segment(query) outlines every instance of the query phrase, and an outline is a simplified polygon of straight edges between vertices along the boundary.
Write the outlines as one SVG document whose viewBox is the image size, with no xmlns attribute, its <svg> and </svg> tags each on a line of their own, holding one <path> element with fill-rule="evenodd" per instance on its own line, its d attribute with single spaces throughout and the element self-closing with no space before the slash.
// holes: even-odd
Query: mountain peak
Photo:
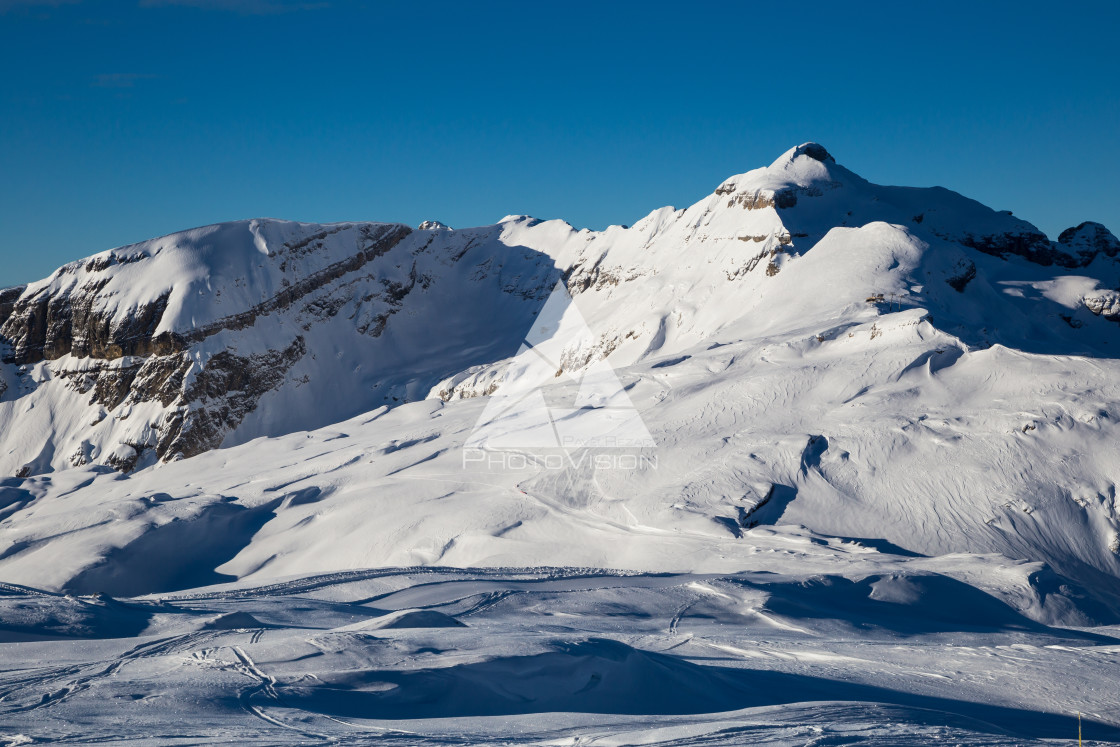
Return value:
<svg viewBox="0 0 1120 747">
<path fill-rule="evenodd" d="M 830 165 L 836 165 L 836 161 L 825 147 L 815 142 L 807 142 L 786 151 L 770 165 L 769 169 L 785 171 L 791 167 L 800 168 L 807 166 L 813 167 L 814 171 Z"/>
<path fill-rule="evenodd" d="M 1102 224 L 1096 222 L 1086 221 L 1075 227 L 1068 228 L 1060 234 L 1058 242 L 1064 248 L 1082 256 L 1089 260 L 1102 253 L 1109 257 L 1115 257 L 1120 251 L 1120 241 Z"/>
<path fill-rule="evenodd" d="M 835 163 L 835 160 L 825 147 L 815 142 L 806 142 L 792 149 L 790 160 L 803 156 L 825 163 Z"/>
</svg>

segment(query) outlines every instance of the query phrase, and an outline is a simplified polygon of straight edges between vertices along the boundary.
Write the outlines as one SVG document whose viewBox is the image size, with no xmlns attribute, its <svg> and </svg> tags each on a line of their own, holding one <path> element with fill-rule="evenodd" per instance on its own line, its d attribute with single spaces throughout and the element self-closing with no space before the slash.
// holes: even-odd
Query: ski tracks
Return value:
<svg viewBox="0 0 1120 747">
<path fill-rule="evenodd" d="M 273 726 L 309 737 L 326 741 L 334 739 L 329 735 L 313 732 L 287 723 L 267 713 L 264 705 L 259 705 L 253 702 L 256 697 L 277 704 L 282 703 L 276 688 L 277 680 L 263 671 L 243 648 L 236 645 L 228 647 L 237 660 L 232 669 L 252 679 L 255 683 L 239 691 L 238 699 L 241 707 L 249 714 Z"/>
<path fill-rule="evenodd" d="M 17 670 L 13 676 L 0 675 L 0 712 L 19 713 L 55 706 L 81 692 L 87 690 L 99 681 L 115 676 L 127 663 L 141 659 L 165 655 L 194 646 L 214 637 L 216 633 L 202 632 L 160 638 L 137 645 L 107 663 L 103 661 L 92 665 L 73 665 Z M 34 694 L 42 692 L 37 700 Z"/>
</svg>

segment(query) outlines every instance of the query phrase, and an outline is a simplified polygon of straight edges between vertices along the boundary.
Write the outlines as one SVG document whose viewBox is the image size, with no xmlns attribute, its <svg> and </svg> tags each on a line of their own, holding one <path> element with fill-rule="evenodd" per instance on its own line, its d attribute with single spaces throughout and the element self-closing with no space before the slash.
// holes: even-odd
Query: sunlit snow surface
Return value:
<svg viewBox="0 0 1120 747">
<path fill-rule="evenodd" d="M 464 471 L 459 443 L 484 408 L 482 399 L 448 403 L 426 401 L 364 416 L 329 429 L 258 441 L 126 477 L 94 469 L 70 470 L 30 484 L 45 491 L 37 513 L 5 531 L 28 547 L 7 560 L 42 586 L 71 589 L 74 596 L 4 585 L 0 591 L 0 734 L 66 742 L 236 743 L 539 744 L 959 744 L 963 745 L 1068 744 L 1081 710 L 1088 743 L 1120 742 L 1120 627 L 1111 604 L 1042 565 L 991 553 L 923 552 L 876 540 L 825 535 L 776 515 L 772 524 L 732 531 L 733 506 L 708 493 L 693 494 L 694 506 L 658 518 L 656 493 L 638 484 L 609 498 L 565 490 L 556 474 Z M 787 514 L 823 480 L 812 468 L 793 476 Z M 650 410 L 646 416 L 655 437 L 666 437 L 666 427 Z M 661 480 L 680 480 L 684 473 L 661 461 Z M 67 532 L 45 543 L 34 536 L 62 524 Z M 363 562 L 400 568 L 330 571 Z M 80 595 L 93 589 L 110 590 L 122 598 Z"/>
<path fill-rule="evenodd" d="M 804 573 L 628 574 L 570 569 L 489 570 L 411 569 L 342 572 L 271 584 L 124 601 L 50 596 L 8 587 L 1 598 L 6 625 L 20 618 L 59 639 L 4 645 L 0 716 L 7 739 L 95 744 L 127 739 L 163 744 L 320 742 L 409 744 L 749 744 L 858 745 L 1070 743 L 1080 708 L 1089 744 L 1120 740 L 1115 672 L 1120 659 L 1120 629 L 1062 630 L 1036 624 L 990 596 L 934 571 L 937 561 L 912 570 L 903 558 L 817 544 L 807 535 L 766 536 L 750 565 L 773 570 L 801 567 Z M 6 639 L 32 641 L 46 637 L 8 628 Z M 378 627 L 387 615 L 406 625 Z"/>
</svg>

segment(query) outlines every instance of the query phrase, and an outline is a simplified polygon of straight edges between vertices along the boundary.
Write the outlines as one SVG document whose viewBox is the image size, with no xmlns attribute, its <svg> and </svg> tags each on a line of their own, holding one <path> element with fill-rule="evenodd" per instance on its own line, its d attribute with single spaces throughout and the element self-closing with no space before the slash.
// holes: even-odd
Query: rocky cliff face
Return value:
<svg viewBox="0 0 1120 747">
<path fill-rule="evenodd" d="M 115 251 L 62 267 L 55 274 L 56 282 L 14 289 L 0 294 L 0 333 L 12 349 L 3 360 L 22 365 L 66 356 L 110 360 L 128 356 L 163 356 L 178 353 L 220 332 L 243 329 L 252 325 L 259 316 L 288 310 L 295 303 L 349 273 L 356 272 L 397 245 L 412 231 L 403 225 L 368 225 L 359 227 L 354 253 L 294 281 L 282 278 L 280 291 L 251 307 L 191 329 L 179 330 L 161 326 L 172 290 L 164 290 L 149 301 L 131 306 L 125 314 L 107 300 L 112 296 L 113 268 L 123 264 L 145 263 L 153 257 L 143 251 Z M 279 247 L 274 257 L 301 256 L 324 248 L 324 240 L 336 231 L 325 229 Z M 72 282 L 57 282 L 63 275 L 81 275 Z M 280 262 L 281 271 L 287 270 L 287 258 Z"/>
<path fill-rule="evenodd" d="M 520 320 L 542 301 L 555 276 L 550 259 L 526 249 L 496 244 L 498 231 L 492 228 L 459 235 L 436 223 L 421 232 L 396 224 L 342 224 L 325 226 L 274 221 L 246 221 L 187 232 L 108 252 L 62 267 L 46 280 L 0 292 L 0 336 L 6 381 L 18 380 L 17 391 L 0 389 L 0 419 L 7 458 L 0 457 L 0 471 L 21 476 L 96 462 L 126 471 L 145 464 L 193 456 L 224 444 L 320 425 L 387 403 L 406 401 L 460 367 L 506 354 L 507 335 L 486 339 L 493 315 Z M 456 352 L 426 358 L 416 328 L 447 329 Z M 262 400 L 270 396 L 279 404 L 261 411 Z M 451 317 L 452 296 L 464 303 Z M 406 318 L 399 326 L 393 319 L 404 311 Z M 511 275 L 522 281 L 509 288 Z"/>
<path fill-rule="evenodd" d="M 1099 256 L 1114 258 L 1120 253 L 1120 241 L 1103 225 L 1093 222 L 1084 222 L 1077 226 L 1067 229 L 1060 234 L 1058 242 L 1070 255 L 1076 256 L 1081 259 L 1080 265 L 1087 265 Z"/>
</svg>

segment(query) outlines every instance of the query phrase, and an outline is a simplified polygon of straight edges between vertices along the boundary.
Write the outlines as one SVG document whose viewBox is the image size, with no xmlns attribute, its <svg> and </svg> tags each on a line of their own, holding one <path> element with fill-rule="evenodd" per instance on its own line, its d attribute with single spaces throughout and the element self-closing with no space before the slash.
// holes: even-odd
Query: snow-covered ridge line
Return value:
<svg viewBox="0 0 1120 747">
<path fill-rule="evenodd" d="M 9 304 L 0 295 L 0 331 L 13 347 L 5 362 L 23 364 L 60 358 L 64 355 L 109 359 L 130 355 L 162 355 L 180 351 L 220 331 L 249 327 L 258 316 L 280 311 L 330 281 L 357 270 L 386 252 L 411 232 L 407 226 L 388 224 L 344 224 L 325 228 L 301 239 L 278 248 L 280 253 L 295 254 L 341 230 L 356 227 L 360 238 L 353 252 L 294 281 L 282 280 L 278 292 L 249 308 L 203 324 L 181 317 L 165 323 L 163 318 L 176 286 L 175 280 L 150 300 L 133 302 L 121 315 L 121 305 L 113 306 L 104 302 L 122 290 L 113 287 L 112 267 L 147 260 L 154 256 L 139 245 L 96 255 L 85 262 L 68 264 L 52 275 L 53 283 L 28 286 Z M 260 221 L 249 222 L 255 247 L 266 246 L 259 227 Z M 277 251 L 265 251 L 263 255 L 273 257 Z"/>
<path fill-rule="evenodd" d="M 853 312 L 862 322 L 902 308 L 922 308 L 964 347 L 998 344 L 1041 352 L 1100 353 L 1105 333 L 1095 322 L 1115 319 L 1119 242 L 1100 224 L 1082 223 L 1051 242 L 1030 224 L 944 189 L 877 187 L 842 166 L 819 144 L 794 147 L 769 166 L 726 179 L 711 195 L 686 209 L 657 209 L 631 227 L 577 232 L 567 223 L 512 216 L 493 226 L 453 231 L 433 220 L 417 232 L 396 223 L 305 224 L 273 220 L 240 221 L 186 231 L 103 253 L 65 266 L 43 281 L 0 292 L 0 421 L 37 435 L 0 443 L 0 473 L 28 475 L 93 462 L 129 469 L 263 436 L 326 424 L 371 408 L 433 396 L 448 400 L 493 393 L 500 384 L 504 357 L 515 351 L 552 283 L 560 276 L 585 310 L 597 338 L 564 354 L 564 369 L 576 370 L 608 356 L 616 367 L 679 351 L 746 324 L 751 334 L 782 335 L 797 329 L 824 339 Z M 812 299 L 802 289 L 820 286 Z"/>
</svg>

